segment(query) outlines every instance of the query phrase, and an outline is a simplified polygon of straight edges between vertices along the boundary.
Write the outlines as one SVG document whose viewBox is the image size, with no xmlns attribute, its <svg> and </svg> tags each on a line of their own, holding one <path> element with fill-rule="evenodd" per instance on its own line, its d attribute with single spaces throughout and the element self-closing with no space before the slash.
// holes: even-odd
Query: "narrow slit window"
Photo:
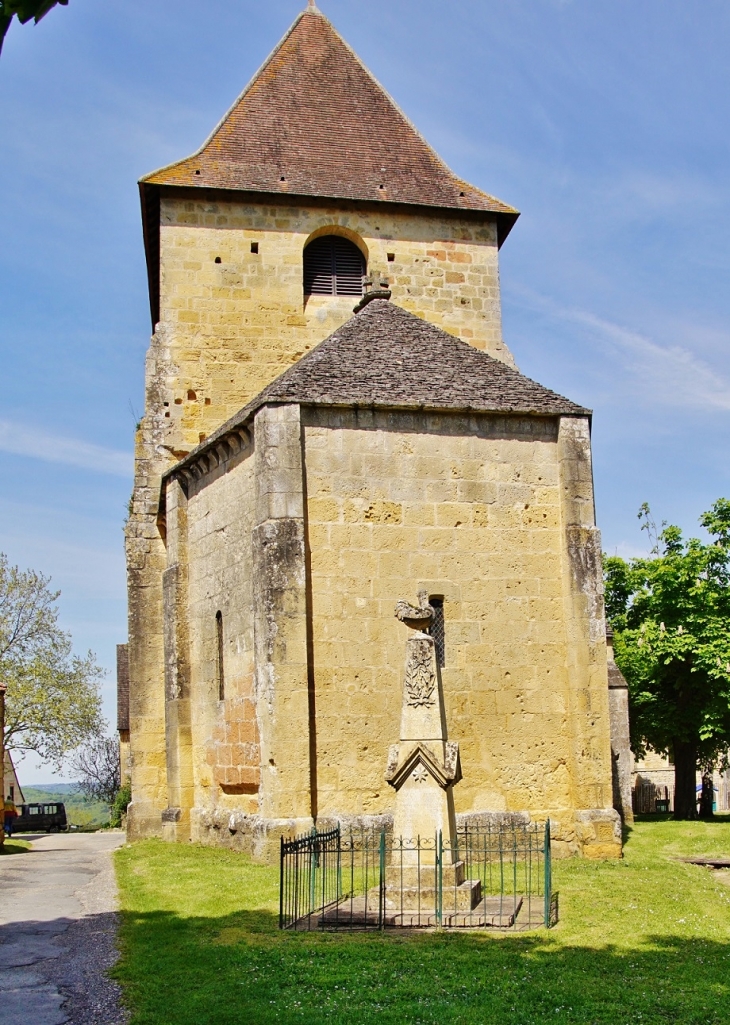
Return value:
<svg viewBox="0 0 730 1025">
<path fill-rule="evenodd" d="M 357 246 L 347 239 L 337 236 L 322 236 L 312 241 L 304 250 L 304 295 L 315 295 L 362 296 L 362 278 L 366 271 L 365 258 Z"/>
<path fill-rule="evenodd" d="M 434 610 L 434 615 L 431 625 L 431 635 L 434 641 L 438 666 L 442 668 L 446 666 L 445 649 L 445 635 L 444 602 L 443 597 L 438 597 L 434 596 L 429 598 L 429 602 Z"/>
<path fill-rule="evenodd" d="M 219 610 L 216 614 L 216 631 L 217 653 L 217 669 L 218 697 L 220 701 L 224 701 L 225 693 L 224 662 L 223 629 L 223 623 L 222 614 Z"/>
</svg>

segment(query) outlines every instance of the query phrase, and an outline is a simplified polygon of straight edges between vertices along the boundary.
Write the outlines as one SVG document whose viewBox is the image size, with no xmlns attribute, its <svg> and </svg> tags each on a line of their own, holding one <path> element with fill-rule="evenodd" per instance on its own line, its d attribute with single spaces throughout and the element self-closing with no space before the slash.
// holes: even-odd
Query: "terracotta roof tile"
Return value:
<svg viewBox="0 0 730 1025">
<path fill-rule="evenodd" d="M 542 386 L 508 366 L 386 300 L 376 299 L 271 383 L 264 390 L 168 473 L 172 474 L 190 462 L 227 433 L 247 423 L 261 406 L 270 403 L 466 412 L 491 412 L 505 414 L 549 416 L 589 416 L 591 411 Z"/>
<path fill-rule="evenodd" d="M 197 154 L 144 177 L 141 184 L 244 190 L 268 193 L 422 205 L 496 213 L 502 223 L 500 237 L 505 237 L 518 211 L 456 177 L 434 152 L 323 15 L 316 8 L 305 10 Z"/>
</svg>

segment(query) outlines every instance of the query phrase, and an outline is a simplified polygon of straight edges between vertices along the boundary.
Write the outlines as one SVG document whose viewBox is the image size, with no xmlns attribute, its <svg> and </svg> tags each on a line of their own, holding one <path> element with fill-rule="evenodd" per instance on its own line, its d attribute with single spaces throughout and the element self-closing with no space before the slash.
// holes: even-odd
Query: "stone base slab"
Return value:
<svg viewBox="0 0 730 1025">
<path fill-rule="evenodd" d="M 387 910 L 402 911 L 425 911 L 436 907 L 437 890 L 433 887 L 423 887 L 417 888 L 385 889 L 385 905 Z M 481 899 L 481 880 L 467 880 L 459 886 L 451 889 L 444 888 L 442 892 L 442 908 L 444 912 L 471 911 L 478 905 Z"/>
<path fill-rule="evenodd" d="M 484 897 L 473 910 L 448 912 L 444 909 L 441 920 L 442 927 L 471 929 L 484 928 L 507 929 L 516 926 L 520 928 L 539 928 L 543 923 L 539 908 L 529 916 L 524 913 L 524 898 L 519 896 L 507 898 Z M 312 929 L 350 929 L 377 928 L 379 924 L 377 890 L 375 899 L 361 897 L 343 900 L 335 907 L 328 908 L 323 914 L 306 918 L 295 928 Z M 439 923 L 435 912 L 429 908 L 395 911 L 386 907 L 383 922 L 385 928 L 436 928 Z"/>
<path fill-rule="evenodd" d="M 385 869 L 385 878 L 386 888 L 398 889 L 403 887 L 410 888 L 426 887 L 435 888 L 437 883 L 437 867 L 432 864 L 413 865 L 409 864 L 392 864 Z M 462 860 L 452 864 L 446 864 L 442 866 L 442 888 L 459 886 L 465 881 L 465 864 Z M 398 851 L 397 856 L 402 852 Z"/>
</svg>

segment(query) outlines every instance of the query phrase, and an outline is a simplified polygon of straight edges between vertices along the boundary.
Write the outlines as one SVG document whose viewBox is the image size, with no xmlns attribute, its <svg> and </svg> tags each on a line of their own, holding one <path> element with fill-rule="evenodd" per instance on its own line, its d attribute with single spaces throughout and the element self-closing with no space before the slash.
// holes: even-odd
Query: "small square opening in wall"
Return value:
<svg viewBox="0 0 730 1025">
<path fill-rule="evenodd" d="M 259 243 L 257 242 L 252 242 L 250 247 L 252 255 L 253 254 L 258 254 L 259 252 Z"/>
<path fill-rule="evenodd" d="M 390 262 L 394 262 L 395 260 L 395 253 L 391 252 L 387 252 L 387 261 Z"/>
</svg>

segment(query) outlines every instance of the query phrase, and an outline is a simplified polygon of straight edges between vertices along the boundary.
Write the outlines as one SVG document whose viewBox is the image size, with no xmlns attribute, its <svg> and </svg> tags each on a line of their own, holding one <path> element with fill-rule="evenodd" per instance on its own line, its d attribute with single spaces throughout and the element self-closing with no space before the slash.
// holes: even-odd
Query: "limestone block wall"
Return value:
<svg viewBox="0 0 730 1025">
<path fill-rule="evenodd" d="M 188 600 L 186 612 L 190 642 L 190 682 L 194 788 L 191 797 L 191 825 L 193 838 L 200 834 L 201 820 L 209 821 L 217 807 L 241 809 L 249 814 L 258 810 L 261 759 L 254 684 L 254 628 L 252 610 L 252 575 L 251 534 L 254 522 L 254 449 L 252 439 L 241 451 L 200 480 L 188 483 Z"/>
<path fill-rule="evenodd" d="M 337 411 L 305 411 L 308 542 L 310 547 L 317 746 L 316 785 L 318 813 L 324 817 L 376 815 L 388 812 L 393 798 L 382 777 L 389 745 L 398 737 L 403 639 L 392 609 L 398 597 L 414 598 L 419 586 L 445 599 L 446 661 L 442 674 L 449 738 L 460 743 L 464 779 L 454 790 L 457 814 L 524 811 L 553 816 L 560 841 L 607 855 L 621 850 L 611 803 L 611 770 L 604 629 L 600 599 L 600 549 L 578 584 L 573 580 L 568 546 L 574 545 L 574 561 L 586 553 L 570 532 L 575 506 L 589 517 L 581 498 L 585 482 L 560 443 L 562 426 L 550 419 Z M 582 439 L 585 421 L 576 421 L 566 429 Z M 566 493 L 575 498 L 566 518 Z M 595 556 L 594 535 L 584 526 Z"/>
<path fill-rule="evenodd" d="M 354 204 L 302 207 L 280 198 L 275 206 L 189 198 L 189 194 L 170 190 L 162 198 L 160 250 L 160 317 L 147 354 L 145 414 L 136 434 L 135 480 L 126 532 L 129 609 L 130 716 L 132 796 L 127 829 L 131 838 L 159 832 L 161 811 L 167 806 L 166 712 L 164 686 L 163 597 L 162 576 L 168 562 L 156 518 L 162 474 L 262 389 L 269 382 L 349 318 L 355 301 L 350 297 L 304 297 L 302 287 L 302 252 L 307 241 L 321 233 L 340 233 L 355 240 L 367 256 L 369 272 L 388 275 L 396 302 L 510 364 L 512 357 L 502 340 L 495 224 L 457 216 L 388 212 L 380 206 L 369 211 Z"/>
<path fill-rule="evenodd" d="M 189 197 L 189 193 L 171 191 L 162 196 L 160 250 L 160 319 L 170 333 L 170 355 L 176 371 L 165 383 L 165 415 L 170 423 L 174 448 L 189 449 L 237 411 L 265 385 L 352 316 L 353 297 L 303 296 L 303 250 L 308 240 L 321 234 L 342 234 L 354 240 L 365 253 L 369 272 L 388 276 L 396 303 L 510 364 L 513 358 L 502 341 L 496 228 L 493 222 L 438 215 L 394 213 L 380 207 L 369 210 L 348 205 L 303 207 L 280 200 L 276 206 Z"/>
<path fill-rule="evenodd" d="M 312 824 L 311 758 L 312 754 L 310 690 L 312 686 L 304 520 L 304 483 L 299 405 L 265 407 L 256 414 L 254 427 L 256 452 L 255 523 L 251 538 L 254 579 L 254 624 L 258 713 L 262 739 L 262 765 L 265 773 L 259 807 L 269 826 L 280 826 L 285 832 L 309 830 Z"/>
<path fill-rule="evenodd" d="M 243 824 L 250 840 L 251 822 L 260 823 L 262 833 L 281 832 L 311 828 L 309 673 L 300 418 L 299 406 L 262 408 L 243 440 L 243 447 L 204 472 L 167 480 L 166 534 L 168 559 L 165 593 L 167 692 L 168 807 L 162 814 L 164 837 L 227 843 Z M 182 646 L 187 648 L 184 671 L 180 671 Z"/>
<path fill-rule="evenodd" d="M 127 834 L 130 840 L 160 833 L 162 811 L 168 806 L 164 672 L 163 614 L 163 574 L 167 565 L 167 555 L 158 523 L 158 514 L 162 473 L 179 457 L 173 444 L 170 418 L 165 417 L 166 382 L 173 378 L 176 371 L 172 363 L 165 329 L 160 326 L 151 341 L 145 364 L 145 416 L 135 432 L 135 478 L 125 530 L 128 602 L 128 641 L 130 749 L 129 758 L 132 798 L 127 817 Z"/>
<path fill-rule="evenodd" d="M 393 793 L 384 780 L 389 746 L 399 738 L 404 637 L 392 610 L 398 597 L 414 600 L 420 587 L 444 600 L 447 662 L 441 670 L 449 739 L 460 743 L 463 778 L 453 793 L 459 821 L 500 813 L 552 818 L 558 848 L 597 857 L 620 854 L 620 822 L 611 807 L 611 752 L 599 543 L 593 523 L 587 422 L 571 418 L 437 415 L 282 406 L 264 407 L 240 434 L 241 448 L 167 481 L 164 644 L 166 781 L 163 833 L 171 839 L 199 839 L 268 852 L 278 832 L 302 831 L 318 820 L 363 818 L 384 823 L 393 811 Z"/>
</svg>

